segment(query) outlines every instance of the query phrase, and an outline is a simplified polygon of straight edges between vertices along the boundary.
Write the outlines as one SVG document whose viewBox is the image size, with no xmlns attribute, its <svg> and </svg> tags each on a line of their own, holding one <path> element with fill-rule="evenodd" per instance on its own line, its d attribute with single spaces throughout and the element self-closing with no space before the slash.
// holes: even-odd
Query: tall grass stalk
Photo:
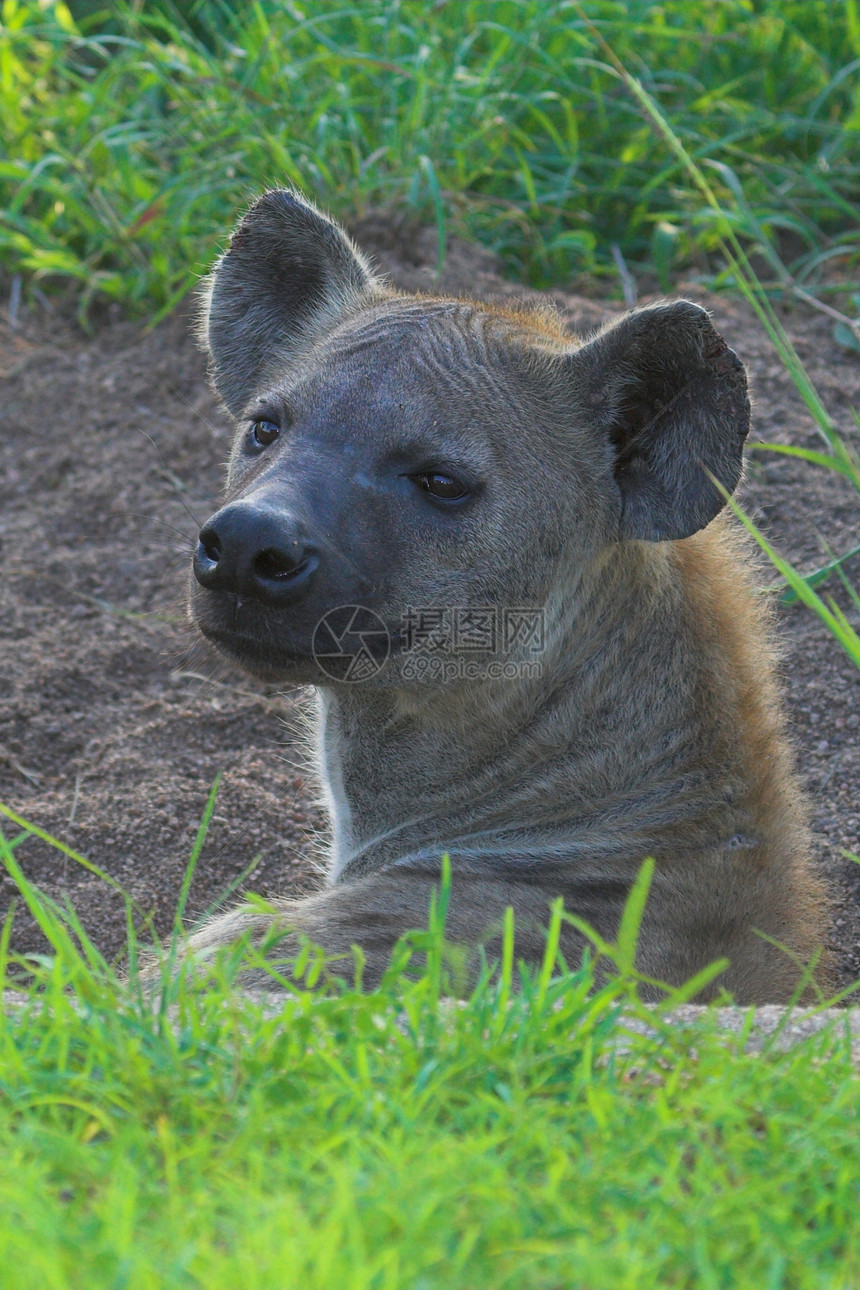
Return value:
<svg viewBox="0 0 860 1290">
<path fill-rule="evenodd" d="M 574 6 L 592 32 L 616 72 L 661 137 L 683 165 L 714 217 L 723 255 L 737 287 L 759 318 L 802 398 L 829 452 L 815 452 L 788 445 L 766 444 L 754 445 L 765 450 L 796 456 L 849 478 L 860 496 L 860 460 L 854 447 L 843 442 L 752 266 L 729 217 L 705 173 L 678 136 L 658 104 L 635 76 L 631 74 L 585 13 L 584 6 L 575 0 Z M 858 545 L 810 575 L 802 576 L 778 552 L 732 498 L 727 498 L 729 505 L 755 538 L 784 579 L 791 595 L 782 597 L 785 603 L 797 598 L 818 615 L 858 668 L 860 668 L 860 635 L 834 600 L 826 604 L 813 588 L 833 573 L 838 573 L 854 607 L 860 610 L 860 598 L 842 574 L 842 563 L 860 552 Z"/>
</svg>

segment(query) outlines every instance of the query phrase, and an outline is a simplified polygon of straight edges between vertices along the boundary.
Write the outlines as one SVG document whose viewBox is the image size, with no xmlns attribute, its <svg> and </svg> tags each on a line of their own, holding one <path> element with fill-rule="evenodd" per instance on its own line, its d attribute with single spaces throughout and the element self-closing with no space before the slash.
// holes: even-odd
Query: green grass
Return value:
<svg viewBox="0 0 860 1290">
<path fill-rule="evenodd" d="M 860 1282 L 860 1081 L 840 1026 L 792 1051 L 746 1055 L 740 1042 L 717 1035 L 712 1014 L 688 1031 L 664 1016 L 682 991 L 648 1013 L 637 1003 L 635 978 L 627 973 L 601 985 L 591 965 L 571 973 L 549 947 L 542 970 L 516 972 L 508 940 L 499 978 L 485 977 L 460 1005 L 444 1000 L 443 894 L 425 932 L 407 939 L 380 990 L 364 994 L 336 979 L 337 965 L 306 949 L 293 994 L 269 1005 L 231 989 L 238 956 L 223 959 L 204 984 L 182 975 L 144 997 L 135 980 L 123 985 L 87 940 L 73 916 L 38 895 L 14 863 L 20 835 L 0 848 L 53 953 L 22 963 L 8 953 L 8 921 L 0 952 L 5 983 L 19 986 L 22 966 L 33 974 L 23 999 L 0 1016 L 0 1229 L 4 1290 L 142 1288 L 378 1290 L 598 1290 L 620 1287 L 846 1287 Z M 613 956 L 624 967 L 647 885 L 645 872 Z M 424 951 L 428 967 L 409 974 L 409 955 Z M 650 1035 L 629 1030 L 634 1017 L 649 1019 Z"/>
<path fill-rule="evenodd" d="M 777 287 L 809 283 L 838 263 L 843 279 L 855 271 L 858 249 L 856 198 L 860 184 L 860 16 L 856 0 L 729 0 L 706 6 L 690 0 L 583 0 L 363 1 L 229 5 L 221 0 L 110 6 L 3 0 L 0 9 L 0 260 L 31 282 L 72 285 L 84 311 L 95 294 L 144 313 L 169 309 L 205 270 L 245 198 L 267 183 L 294 182 L 339 214 L 353 215 L 373 206 L 398 207 L 437 224 L 441 252 L 450 230 L 474 236 L 500 251 L 516 274 L 543 285 L 583 274 L 617 275 L 614 254 L 667 290 L 678 267 L 691 265 L 720 279 L 719 224 L 607 57 L 601 37 L 651 94 L 693 158 L 704 168 L 738 234 L 757 246 Z"/>
</svg>

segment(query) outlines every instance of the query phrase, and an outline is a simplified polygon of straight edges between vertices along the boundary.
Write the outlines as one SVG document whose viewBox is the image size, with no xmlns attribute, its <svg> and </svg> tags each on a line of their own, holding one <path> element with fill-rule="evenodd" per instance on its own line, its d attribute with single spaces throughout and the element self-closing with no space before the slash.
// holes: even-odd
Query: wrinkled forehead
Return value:
<svg viewBox="0 0 860 1290">
<path fill-rule="evenodd" d="M 321 352 L 332 360 L 351 358 L 417 368 L 426 376 L 443 376 L 461 371 L 467 367 L 491 367 L 497 359 L 504 359 L 505 339 L 497 320 L 485 310 L 471 302 L 450 300 L 394 299 L 366 309 L 342 322 L 331 334 Z"/>
<path fill-rule="evenodd" d="M 366 412 L 389 410 L 395 405 L 416 414 L 455 409 L 482 417 L 482 409 L 523 397 L 521 342 L 493 316 L 466 302 L 394 300 L 362 311 L 341 323 L 279 382 L 276 389 L 288 405 L 337 407 L 343 411 L 360 407 Z"/>
</svg>

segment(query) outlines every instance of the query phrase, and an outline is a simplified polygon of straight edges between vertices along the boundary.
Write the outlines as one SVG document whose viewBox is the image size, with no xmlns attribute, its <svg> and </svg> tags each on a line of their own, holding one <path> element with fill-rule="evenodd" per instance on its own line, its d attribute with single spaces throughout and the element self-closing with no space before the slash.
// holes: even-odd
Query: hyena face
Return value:
<svg viewBox="0 0 860 1290">
<path fill-rule="evenodd" d="M 321 341 L 311 354 L 247 406 L 230 461 L 227 504 L 203 528 L 195 561 L 194 612 L 202 631 L 248 666 L 285 677 L 321 680 L 312 657 L 316 624 L 338 606 L 360 605 L 380 618 L 396 651 L 410 608 L 544 605 L 567 544 L 587 552 L 618 523 L 596 482 L 611 466 L 609 451 L 569 432 L 563 406 L 550 410 L 540 379 L 554 358 L 526 353 L 509 320 L 495 320 L 470 305 L 392 300 L 366 308 Z M 397 664 L 393 658 L 378 680 L 394 678 Z"/>
<path fill-rule="evenodd" d="M 213 276 L 206 326 L 216 382 L 239 427 L 230 461 L 226 504 L 203 527 L 194 561 L 192 613 L 201 630 L 225 653 L 266 678 L 330 683 L 318 664 L 320 622 L 343 606 L 368 610 L 367 648 L 392 656 L 375 677 L 376 684 L 397 682 L 404 621 L 416 608 L 561 606 L 561 594 L 606 546 L 625 538 L 653 540 L 686 536 L 707 523 L 723 503 L 706 470 L 731 491 L 737 481 L 748 413 L 742 369 L 699 309 L 685 303 L 640 311 L 583 347 L 570 340 L 553 320 L 464 302 L 397 296 L 380 285 L 340 230 L 291 193 L 269 193 L 249 211 Z"/>
</svg>

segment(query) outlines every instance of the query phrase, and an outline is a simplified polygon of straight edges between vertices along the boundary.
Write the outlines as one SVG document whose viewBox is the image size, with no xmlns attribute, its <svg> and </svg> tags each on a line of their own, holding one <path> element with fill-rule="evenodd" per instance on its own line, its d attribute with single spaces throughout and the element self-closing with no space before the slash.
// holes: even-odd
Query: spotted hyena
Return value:
<svg viewBox="0 0 860 1290">
<path fill-rule="evenodd" d="M 318 767 L 332 824 L 328 885 L 309 899 L 275 902 L 275 914 L 238 909 L 209 923 L 191 942 L 197 956 L 244 934 L 265 939 L 276 925 L 306 934 L 334 954 L 359 943 L 366 957 L 365 981 L 378 979 L 400 934 L 424 923 L 443 853 L 450 855 L 452 882 L 447 931 L 451 940 L 493 952 L 506 907 L 514 907 L 517 956 L 539 962 L 550 903 L 557 898 L 610 942 L 642 860 L 653 856 L 656 868 L 637 948 L 642 973 L 679 984 L 718 957 L 730 962 L 716 983 L 742 1001 L 785 1001 L 825 937 L 825 900 L 811 866 L 803 804 L 783 730 L 765 610 L 751 587 L 748 552 L 723 504 L 740 479 L 750 411 L 744 369 L 700 307 L 683 300 L 636 310 L 585 341 L 574 339 L 552 313 L 398 292 L 381 282 L 342 230 L 293 191 L 271 191 L 245 214 L 210 279 L 204 331 L 216 386 L 237 423 L 224 503 L 200 531 L 190 610 L 197 627 L 221 652 L 260 677 L 316 686 Z M 560 947 L 574 963 L 584 944 L 574 926 L 565 924 Z"/>
</svg>

